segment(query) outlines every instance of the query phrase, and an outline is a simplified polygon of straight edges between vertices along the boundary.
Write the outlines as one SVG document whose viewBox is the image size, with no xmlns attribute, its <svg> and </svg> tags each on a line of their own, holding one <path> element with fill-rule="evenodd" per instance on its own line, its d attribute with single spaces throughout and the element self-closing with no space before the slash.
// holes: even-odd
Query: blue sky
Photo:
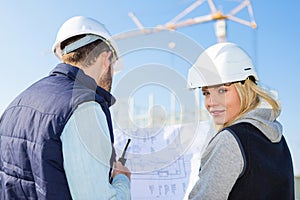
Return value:
<svg viewBox="0 0 300 200">
<path fill-rule="evenodd" d="M 1 69 L 0 78 L 1 82 L 0 87 L 1 94 L 0 105 L 0 113 L 2 113 L 11 100 L 19 93 L 35 81 L 48 74 L 58 62 L 57 58 L 51 53 L 51 47 L 54 41 L 59 27 L 66 19 L 76 15 L 85 15 L 95 18 L 105 24 L 112 35 L 137 28 L 129 16 L 128 12 L 134 12 L 145 27 L 153 27 L 157 25 L 166 23 L 194 2 L 193 0 L 112 0 L 108 1 L 100 0 L 94 1 L 90 0 L 78 1 L 39 1 L 35 0 L 21 1 L 1 1 L 0 12 L 2 16 L 0 20 L 1 28 L 0 35 Z M 283 108 L 279 119 L 283 124 L 285 137 L 292 152 L 296 174 L 300 176 L 300 134 L 298 133 L 299 95 L 297 87 L 300 83 L 299 74 L 300 53 L 299 49 L 300 43 L 300 19 L 298 15 L 300 8 L 300 2 L 295 0 L 279 1 L 272 1 L 252 0 L 252 5 L 256 22 L 259 27 L 255 30 L 237 23 L 228 21 L 227 27 L 228 41 L 238 43 L 251 55 L 256 65 L 262 84 L 277 91 Z M 195 25 L 179 29 L 177 31 L 191 38 L 205 48 L 217 42 L 214 32 L 214 22 Z M 218 9 L 222 9 L 225 14 L 242 1 L 239 0 L 219 0 L 215 2 Z M 182 19 L 206 15 L 210 12 L 206 2 Z M 177 62 L 176 58 L 168 58 L 168 63 Z M 125 71 L 131 68 L 125 63 Z M 182 74 L 186 75 L 187 67 Z M 136 59 L 132 55 L 130 59 Z"/>
</svg>

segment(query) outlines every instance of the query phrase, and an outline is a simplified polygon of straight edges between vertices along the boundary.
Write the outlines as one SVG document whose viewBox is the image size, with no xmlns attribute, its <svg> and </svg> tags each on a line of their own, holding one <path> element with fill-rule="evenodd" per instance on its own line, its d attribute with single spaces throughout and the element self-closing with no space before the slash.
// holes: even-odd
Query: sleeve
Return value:
<svg viewBox="0 0 300 200">
<path fill-rule="evenodd" d="M 124 175 L 120 174 L 116 176 L 111 185 L 109 182 L 110 160 L 112 149 L 112 145 L 110 141 L 109 131 L 106 121 L 106 117 L 98 103 L 92 102 L 82 104 L 76 109 L 66 125 L 61 136 L 63 157 L 64 159 L 64 168 L 72 197 L 74 200 L 79 199 L 87 199 L 91 200 L 96 199 L 130 199 L 130 180 Z"/>
<path fill-rule="evenodd" d="M 199 179 L 193 188 L 189 195 L 189 199 L 207 199 L 222 200 L 227 199 L 230 192 L 232 188 L 239 176 L 243 172 L 244 162 L 243 155 L 238 142 L 236 139 L 229 131 L 225 130 L 216 135 L 212 140 L 205 151 L 201 160 L 201 167 L 199 171 Z"/>
</svg>

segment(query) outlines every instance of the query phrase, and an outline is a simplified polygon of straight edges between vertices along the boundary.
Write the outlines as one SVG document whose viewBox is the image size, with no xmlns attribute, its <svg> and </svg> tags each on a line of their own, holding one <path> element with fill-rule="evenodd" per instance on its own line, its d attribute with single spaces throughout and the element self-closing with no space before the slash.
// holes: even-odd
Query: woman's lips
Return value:
<svg viewBox="0 0 300 200">
<path fill-rule="evenodd" d="M 211 110 L 210 113 L 213 117 L 217 117 L 223 115 L 225 111 L 226 110 Z"/>
</svg>

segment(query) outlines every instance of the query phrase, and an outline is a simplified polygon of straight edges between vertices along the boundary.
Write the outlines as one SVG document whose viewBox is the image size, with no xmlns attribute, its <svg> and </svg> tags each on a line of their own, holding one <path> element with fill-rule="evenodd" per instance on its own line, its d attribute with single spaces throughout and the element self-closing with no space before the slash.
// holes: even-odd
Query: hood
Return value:
<svg viewBox="0 0 300 200">
<path fill-rule="evenodd" d="M 262 99 L 260 105 L 255 109 L 249 112 L 244 115 L 234 123 L 234 124 L 242 122 L 246 122 L 250 123 L 259 129 L 271 142 L 275 143 L 280 141 L 282 136 L 282 125 L 276 120 L 277 116 L 274 116 L 274 114 L 272 108 L 266 101 Z"/>
</svg>

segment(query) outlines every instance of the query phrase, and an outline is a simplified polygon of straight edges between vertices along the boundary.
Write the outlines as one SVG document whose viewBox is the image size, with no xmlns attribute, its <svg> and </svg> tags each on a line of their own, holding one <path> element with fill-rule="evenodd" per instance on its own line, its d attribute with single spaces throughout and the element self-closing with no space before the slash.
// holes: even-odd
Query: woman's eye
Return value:
<svg viewBox="0 0 300 200">
<path fill-rule="evenodd" d="M 218 91 L 218 93 L 222 94 L 227 92 L 227 89 L 223 88 L 220 88 Z"/>
<path fill-rule="evenodd" d="M 209 92 L 208 91 L 204 91 L 202 92 L 203 96 L 208 96 L 209 94 Z"/>
</svg>

